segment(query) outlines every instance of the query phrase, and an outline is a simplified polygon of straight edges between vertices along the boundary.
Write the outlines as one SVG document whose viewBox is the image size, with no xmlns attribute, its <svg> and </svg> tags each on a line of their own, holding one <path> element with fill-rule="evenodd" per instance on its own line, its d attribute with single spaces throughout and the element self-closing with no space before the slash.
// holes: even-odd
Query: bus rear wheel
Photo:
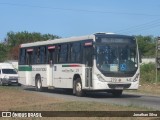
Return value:
<svg viewBox="0 0 160 120">
<path fill-rule="evenodd" d="M 42 90 L 42 83 L 41 78 L 42 77 L 38 76 L 36 78 L 35 84 L 36 88 L 36 92 L 37 91 L 41 92 Z"/>
<path fill-rule="evenodd" d="M 75 89 L 75 95 L 80 97 L 83 96 L 84 92 L 83 93 L 81 80 L 80 78 L 77 78 L 75 82 L 75 87 L 74 85 Z"/>
</svg>

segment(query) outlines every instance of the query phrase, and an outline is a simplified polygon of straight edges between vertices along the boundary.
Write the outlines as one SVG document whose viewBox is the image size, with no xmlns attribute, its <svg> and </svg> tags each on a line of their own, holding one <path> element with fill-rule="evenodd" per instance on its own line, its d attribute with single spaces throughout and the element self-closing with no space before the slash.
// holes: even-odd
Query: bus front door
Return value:
<svg viewBox="0 0 160 120">
<path fill-rule="evenodd" d="M 93 59 L 93 53 L 92 55 L 93 51 L 93 47 L 91 46 L 86 46 L 84 47 L 83 56 L 83 61 L 86 67 L 85 70 L 85 87 L 89 87 L 88 88 L 92 87 L 92 73 Z"/>
</svg>

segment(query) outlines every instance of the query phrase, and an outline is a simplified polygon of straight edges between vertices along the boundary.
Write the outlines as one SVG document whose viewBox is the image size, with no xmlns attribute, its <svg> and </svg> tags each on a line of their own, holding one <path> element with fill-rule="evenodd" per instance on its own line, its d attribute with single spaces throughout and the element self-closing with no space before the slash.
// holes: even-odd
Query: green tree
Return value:
<svg viewBox="0 0 160 120">
<path fill-rule="evenodd" d="M 24 32 L 16 32 L 18 33 L 13 32 L 9 32 L 8 31 L 7 36 L 5 40 L 5 43 L 8 45 L 12 47 L 25 43 L 40 41 L 48 40 L 49 39 L 53 39 L 60 38 L 59 36 L 50 34 L 43 34 L 35 32 L 31 33 L 30 33 L 26 31 L 22 31 Z"/>
<path fill-rule="evenodd" d="M 146 36 L 138 35 L 140 36 L 136 36 L 138 43 L 139 49 L 141 53 L 142 56 L 145 57 L 154 57 L 155 55 L 155 49 L 156 43 L 155 42 L 155 38 L 151 36 Z"/>
<path fill-rule="evenodd" d="M 4 44 L 5 43 L 0 43 L 0 62 L 2 62 L 6 60 L 7 58 L 7 54 L 9 50 L 8 45 Z"/>
<path fill-rule="evenodd" d="M 43 34 L 35 32 L 31 33 L 26 31 L 18 32 L 11 32 L 13 31 L 9 32 L 8 31 L 7 36 L 4 41 L 5 45 L 6 47 L 7 45 L 7 50 L 5 50 L 4 51 L 1 56 L 4 56 L 1 61 L 3 61 L 7 59 L 13 60 L 17 60 L 18 59 L 19 49 L 19 45 L 25 43 L 35 42 L 40 41 L 44 41 L 49 39 L 53 39 L 60 38 L 59 36 L 50 34 Z M 4 47 L 2 44 L 3 50 L 4 48 Z M 2 53 L 2 50 L 1 51 Z"/>
</svg>

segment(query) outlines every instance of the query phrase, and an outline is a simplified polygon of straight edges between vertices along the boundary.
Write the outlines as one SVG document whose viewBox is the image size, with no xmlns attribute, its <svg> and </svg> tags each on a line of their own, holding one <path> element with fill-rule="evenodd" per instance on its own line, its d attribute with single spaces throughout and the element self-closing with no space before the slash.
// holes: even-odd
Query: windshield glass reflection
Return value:
<svg viewBox="0 0 160 120">
<path fill-rule="evenodd" d="M 101 71 L 106 72 L 131 72 L 136 70 L 138 65 L 137 64 L 137 56 L 136 47 L 135 45 L 127 44 L 110 44 L 104 45 L 104 44 L 102 45 L 97 45 L 96 49 L 97 55 L 97 66 Z"/>
</svg>

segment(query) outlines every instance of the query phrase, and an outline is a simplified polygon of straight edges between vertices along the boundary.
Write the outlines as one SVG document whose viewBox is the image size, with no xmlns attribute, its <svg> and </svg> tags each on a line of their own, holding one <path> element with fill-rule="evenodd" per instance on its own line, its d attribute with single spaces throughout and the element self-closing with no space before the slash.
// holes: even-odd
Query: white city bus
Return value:
<svg viewBox="0 0 160 120">
<path fill-rule="evenodd" d="M 19 83 L 29 86 L 35 86 L 37 91 L 42 91 L 43 87 L 54 88 L 60 88 L 69 89 L 73 90 L 73 94 L 78 96 L 82 96 L 85 91 L 105 91 L 111 93 L 116 96 L 120 96 L 125 89 L 138 89 L 139 83 L 140 72 L 139 55 L 137 43 L 136 39 L 132 36 L 102 33 L 98 33 L 86 36 L 76 37 L 58 39 L 31 43 L 23 44 L 20 46 L 19 59 Z"/>
</svg>

